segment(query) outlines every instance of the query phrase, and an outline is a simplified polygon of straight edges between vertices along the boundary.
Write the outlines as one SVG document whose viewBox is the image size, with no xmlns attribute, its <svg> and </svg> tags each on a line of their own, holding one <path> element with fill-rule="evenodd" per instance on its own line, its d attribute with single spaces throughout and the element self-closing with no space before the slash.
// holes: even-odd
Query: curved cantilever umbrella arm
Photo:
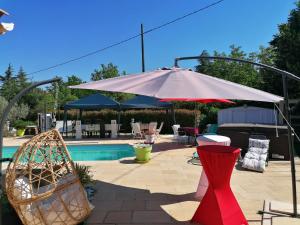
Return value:
<svg viewBox="0 0 300 225">
<path fill-rule="evenodd" d="M 1 120 L 0 125 L 0 175 L 1 177 L 2 169 L 2 160 L 3 142 L 3 131 L 5 123 L 7 119 L 9 113 L 11 109 L 18 100 L 23 96 L 36 87 L 47 84 L 59 81 L 62 79 L 60 78 L 55 78 L 51 79 L 33 83 L 29 86 L 21 91 L 12 99 L 4 110 Z"/>
<path fill-rule="evenodd" d="M 190 57 L 183 57 L 177 58 L 176 57 L 174 66 L 178 68 L 178 62 L 184 60 L 201 60 L 199 59 L 215 60 L 232 61 L 244 63 L 249 64 L 256 66 L 275 72 L 275 74 L 280 75 L 282 76 L 283 90 L 284 94 L 284 98 L 285 116 L 288 122 L 290 123 L 289 102 L 288 89 L 288 85 L 287 78 L 300 82 L 300 77 L 296 76 L 296 75 L 286 71 L 276 68 L 272 66 L 247 60 L 235 58 L 226 57 L 212 56 L 192 56 Z M 296 178 L 296 174 L 294 156 L 294 146 L 292 134 L 293 132 L 291 127 L 287 125 L 288 131 L 288 144 L 290 157 L 291 171 L 292 183 L 293 205 L 293 211 L 292 216 L 297 217 L 298 217 L 297 204 L 297 197 Z M 284 214 L 291 215 L 288 212 Z"/>
<path fill-rule="evenodd" d="M 235 58 L 226 57 L 214 56 L 193 56 L 189 57 L 183 57 L 175 58 L 175 62 L 173 66 L 178 67 L 178 63 L 179 61 L 188 60 L 194 60 L 192 59 L 198 60 L 203 59 L 214 60 L 233 61 L 238 62 L 245 63 L 261 67 L 282 75 L 286 76 L 289 78 L 300 82 L 300 77 L 296 76 L 296 75 L 291 73 L 277 68 L 269 65 L 260 63 L 254 62 L 247 60 Z"/>
<path fill-rule="evenodd" d="M 47 84 L 59 81 L 60 80 L 62 79 L 58 78 L 54 78 L 52 79 L 46 80 L 34 83 L 29 86 L 21 91 L 12 99 L 4 110 L 1 120 L 0 125 L 0 195 L 2 195 L 2 186 L 3 182 L 2 177 L 2 162 L 5 162 L 10 161 L 13 159 L 7 158 L 2 158 L 3 144 L 3 129 L 9 113 L 14 104 L 23 96 L 36 87 Z M 1 225 L 2 217 L 2 205 L 0 205 L 0 223 Z M 2 204 L 1 201 L 0 204 Z"/>
</svg>

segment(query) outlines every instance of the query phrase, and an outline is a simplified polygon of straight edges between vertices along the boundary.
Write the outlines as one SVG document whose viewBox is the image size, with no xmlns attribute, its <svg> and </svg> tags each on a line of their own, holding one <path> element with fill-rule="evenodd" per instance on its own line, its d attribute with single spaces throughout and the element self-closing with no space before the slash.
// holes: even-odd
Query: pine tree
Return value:
<svg viewBox="0 0 300 225">
<path fill-rule="evenodd" d="M 0 81 L 4 82 L 3 83 L 7 81 L 12 80 L 14 78 L 13 75 L 13 68 L 11 64 L 10 63 L 6 71 L 5 72 L 4 76 L 1 76 L 0 74 Z"/>
<path fill-rule="evenodd" d="M 11 64 L 10 63 L 6 71 L 5 72 L 4 76 L 1 76 L 0 78 L 2 82 L 1 91 L 1 96 L 2 96 L 7 100 L 9 101 L 17 94 L 18 90 L 16 80 L 13 74 L 13 68 Z"/>
<path fill-rule="evenodd" d="M 28 80 L 27 75 L 22 66 L 21 66 L 19 70 L 16 78 L 17 78 L 18 85 L 20 89 L 21 90 L 27 86 L 28 84 Z"/>
</svg>

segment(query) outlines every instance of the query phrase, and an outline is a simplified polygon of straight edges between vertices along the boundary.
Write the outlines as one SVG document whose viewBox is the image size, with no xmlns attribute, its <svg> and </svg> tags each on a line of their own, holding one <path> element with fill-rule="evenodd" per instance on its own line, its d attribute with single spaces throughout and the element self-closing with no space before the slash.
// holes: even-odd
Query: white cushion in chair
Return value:
<svg viewBox="0 0 300 225">
<path fill-rule="evenodd" d="M 42 213 L 44 218 L 48 224 L 55 224 L 62 219 L 66 224 L 74 224 L 76 221 L 72 219 L 75 218 L 79 219 L 84 215 L 86 211 L 85 206 L 87 200 L 90 211 L 95 207 L 91 204 L 90 204 L 86 197 L 86 192 L 84 196 L 81 193 L 81 183 L 75 182 L 64 189 L 60 191 L 54 193 L 50 198 L 43 200 L 39 206 L 39 208 Z M 77 178 L 72 174 L 68 174 L 58 180 L 57 186 L 64 185 Z M 71 214 L 73 218 L 70 217 L 63 206 L 63 202 Z M 57 214 L 59 211 L 60 218 L 57 218 Z M 55 211 L 52 210 L 55 209 Z"/>
<path fill-rule="evenodd" d="M 14 196 L 19 200 L 23 200 L 28 199 L 32 197 L 31 190 L 30 183 L 27 177 L 21 176 L 15 180 L 14 189 Z M 35 221 L 38 223 L 37 221 L 40 221 L 40 217 L 38 212 L 36 208 L 35 209 L 34 204 L 21 205 L 23 204 L 20 205 L 20 210 L 22 211 L 22 215 L 24 216 L 27 221 Z M 35 190 L 32 186 L 33 190 L 32 191 L 35 192 Z"/>
<path fill-rule="evenodd" d="M 28 199 L 32 197 L 31 192 L 31 190 L 28 178 L 23 176 L 21 176 L 15 180 L 14 189 L 14 197 L 15 195 L 16 199 L 21 200 Z"/>
<path fill-rule="evenodd" d="M 265 170 L 266 163 L 269 146 L 269 140 L 265 140 L 253 139 L 249 138 L 249 147 L 248 151 L 244 157 L 242 167 L 248 169 L 257 171 L 262 172 Z"/>
</svg>

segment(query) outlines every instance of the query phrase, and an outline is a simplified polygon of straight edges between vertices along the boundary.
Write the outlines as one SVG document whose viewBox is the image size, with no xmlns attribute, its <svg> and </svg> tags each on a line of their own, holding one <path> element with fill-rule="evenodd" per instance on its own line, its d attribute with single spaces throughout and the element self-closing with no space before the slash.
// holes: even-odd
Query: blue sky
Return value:
<svg viewBox="0 0 300 225">
<path fill-rule="evenodd" d="M 207 5 L 217 0 L 96 0 L 47 0 L 42 1 L 32 0 L 1 0 L 0 7 L 10 13 L 10 17 L 2 17 L 1 22 L 15 22 L 15 30 L 0 37 L 0 74 L 4 72 L 10 62 L 17 71 L 21 65 L 29 73 L 102 48 L 113 43 L 134 35 L 139 32 L 140 24 L 143 23 L 146 30 Z M 227 52 L 231 44 L 241 46 L 245 52 L 257 51 L 260 45 L 266 46 L 277 31 L 277 25 L 286 21 L 290 11 L 295 7 L 294 0 L 226 0 L 220 4 L 159 30 L 145 35 L 145 56 L 146 70 L 151 70 L 165 66 L 172 66 L 175 57 L 199 55 L 203 50 L 213 51 L 214 50 Z M 128 73 L 136 73 L 141 71 L 140 39 L 136 39 L 127 43 L 75 62 L 47 71 L 32 75 L 33 80 L 40 80 L 53 77 L 57 75 L 65 77 L 74 74 L 79 76 L 84 80 L 89 80 L 91 72 L 101 64 L 113 63 L 117 65 L 120 71 L 124 70 Z M 197 63 L 194 62 L 182 62 L 181 67 L 191 67 Z"/>
</svg>

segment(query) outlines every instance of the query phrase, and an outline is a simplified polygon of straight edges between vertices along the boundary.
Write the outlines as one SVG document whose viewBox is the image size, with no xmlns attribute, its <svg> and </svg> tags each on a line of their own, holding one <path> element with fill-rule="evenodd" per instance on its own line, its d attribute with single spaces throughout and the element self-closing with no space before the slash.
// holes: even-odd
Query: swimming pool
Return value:
<svg viewBox="0 0 300 225">
<path fill-rule="evenodd" d="M 125 157 L 129 157 L 134 156 L 134 151 L 133 147 L 127 144 L 101 144 L 99 145 L 93 144 L 91 145 L 67 145 L 67 147 L 70 153 L 73 160 L 76 161 L 87 161 L 110 160 L 117 160 Z M 5 146 L 7 147 L 3 147 L 3 158 L 8 158 L 12 157 L 16 150 L 17 150 L 18 146 Z"/>
</svg>

